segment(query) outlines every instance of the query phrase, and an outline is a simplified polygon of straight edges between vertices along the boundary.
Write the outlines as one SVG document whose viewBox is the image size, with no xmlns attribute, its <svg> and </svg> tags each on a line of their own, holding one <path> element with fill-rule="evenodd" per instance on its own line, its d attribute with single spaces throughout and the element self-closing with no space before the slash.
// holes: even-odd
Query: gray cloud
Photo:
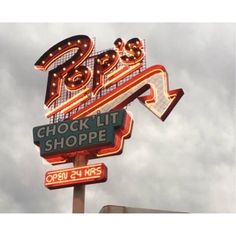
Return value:
<svg viewBox="0 0 236 236">
<path fill-rule="evenodd" d="M 125 141 L 125 147 L 122 155 L 95 160 L 90 162 L 104 162 L 108 167 L 108 181 L 105 183 L 87 186 L 86 199 L 86 212 L 98 212 L 102 206 L 109 204 L 148 208 L 194 212 L 236 212 L 235 199 L 236 195 L 235 188 L 235 55 L 235 25 L 231 24 L 0 24 L 0 70 L 1 74 L 0 85 L 1 117 L 0 132 L 1 136 L 0 149 L 0 212 L 71 212 L 72 198 L 72 188 L 49 191 L 43 185 L 44 174 L 48 170 L 60 168 L 42 164 L 41 158 L 34 147 L 32 139 L 32 127 L 49 122 L 44 117 L 43 102 L 47 79 L 47 73 L 34 70 L 33 65 L 40 55 L 45 52 L 48 48 L 64 38 L 77 34 L 86 34 L 92 37 L 96 37 L 97 50 L 101 50 L 112 46 L 114 40 L 121 36 L 126 39 L 137 36 L 146 40 L 148 65 L 161 64 L 167 67 L 170 83 L 170 89 L 182 87 L 186 93 L 164 123 L 159 120 L 136 100 L 127 109 L 133 113 L 135 122 L 131 139 Z"/>
</svg>

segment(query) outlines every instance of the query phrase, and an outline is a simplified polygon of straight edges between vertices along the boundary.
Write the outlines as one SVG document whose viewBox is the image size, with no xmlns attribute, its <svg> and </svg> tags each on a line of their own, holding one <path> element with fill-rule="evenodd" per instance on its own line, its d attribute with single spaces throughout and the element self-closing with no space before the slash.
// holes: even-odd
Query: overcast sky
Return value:
<svg viewBox="0 0 236 236">
<path fill-rule="evenodd" d="M 43 106 L 47 80 L 47 73 L 34 70 L 34 63 L 47 49 L 63 39 L 78 34 L 83 34 L 96 38 L 96 50 L 102 50 L 111 47 L 115 39 L 121 37 L 127 40 L 134 37 L 139 37 L 146 40 L 146 54 L 147 66 L 161 64 L 165 66 L 169 75 L 170 89 L 183 88 L 185 94 L 164 123 L 161 121 L 136 100 L 128 108 L 134 115 L 134 125 L 131 139 L 125 140 L 124 154 L 92 161 L 90 163 L 103 162 L 108 166 L 108 182 L 86 186 L 86 212 L 98 212 L 106 204 L 145 208 L 190 212 L 236 212 L 235 111 L 235 58 L 236 54 L 235 25 L 231 24 L 45 24 L 1 24 L 0 26 L 0 115 L 1 119 L 0 128 L 1 139 L 0 144 L 0 212 L 13 212 L 17 213 L 30 212 L 63 212 L 70 213 L 72 209 L 72 188 L 49 190 L 43 184 L 45 171 L 67 167 L 71 165 L 53 166 L 42 164 L 42 159 L 33 144 L 32 127 L 49 123 L 44 117 L 45 112 Z"/>
</svg>

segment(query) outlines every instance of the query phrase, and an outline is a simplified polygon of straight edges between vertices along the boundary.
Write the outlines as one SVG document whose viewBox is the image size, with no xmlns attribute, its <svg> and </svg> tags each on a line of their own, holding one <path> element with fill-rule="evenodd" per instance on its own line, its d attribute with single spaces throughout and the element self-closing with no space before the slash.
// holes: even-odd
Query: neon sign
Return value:
<svg viewBox="0 0 236 236">
<path fill-rule="evenodd" d="M 72 161 L 70 157 L 76 154 L 95 154 L 90 156 L 90 159 L 118 154 L 122 152 L 123 144 L 123 140 L 129 137 L 131 133 L 133 121 L 129 113 L 124 110 L 115 111 L 86 117 L 73 120 L 68 120 L 52 124 L 35 127 L 33 130 L 34 144 L 40 147 L 40 155 L 46 159 L 50 164 L 59 164 Z"/>
<path fill-rule="evenodd" d="M 121 38 L 116 39 L 111 48 L 96 53 L 94 40 L 85 35 L 77 35 L 63 40 L 50 48 L 35 62 L 35 69 L 43 71 L 49 70 L 45 100 L 46 117 L 50 119 L 50 124 L 33 128 L 34 143 L 40 148 L 40 155 L 53 165 L 71 162 L 75 163 L 73 168 L 51 171 L 47 172 L 45 178 L 45 187 L 51 189 L 102 182 L 107 180 L 107 167 L 103 164 L 86 165 L 90 159 L 121 154 L 123 148 L 124 140 L 131 136 L 133 122 L 132 115 L 123 108 L 136 99 L 164 122 L 184 93 L 182 89 L 170 90 L 167 71 L 163 65 L 156 65 L 146 68 L 145 47 L 144 41 L 138 38 L 133 38 L 126 41 Z M 84 188 L 79 186 L 80 189 L 74 188 L 74 192 L 79 191 L 83 203 Z M 83 212 L 82 208 L 74 212 Z M 78 195 L 74 195 L 75 202 Z"/>
<path fill-rule="evenodd" d="M 51 47 L 48 51 L 43 54 L 35 64 L 36 69 L 46 71 L 54 63 L 64 57 L 67 58 L 59 62 L 57 66 L 49 71 L 46 95 L 45 100 L 45 106 L 50 109 L 46 115 L 49 118 L 53 118 L 52 122 L 56 122 L 67 119 L 74 119 L 81 117 L 95 114 L 99 111 L 104 112 L 123 108 L 135 99 L 138 98 L 140 102 L 157 116 L 164 121 L 184 93 L 182 89 L 169 90 L 169 84 L 167 72 L 164 66 L 160 65 L 156 65 L 146 69 L 144 61 L 145 57 L 144 42 L 138 38 L 132 38 L 126 42 L 120 38 L 115 41 L 112 49 L 109 49 L 99 53 L 94 53 L 94 43 L 92 39 L 84 35 L 77 35 L 66 39 Z M 69 57 L 67 53 L 71 53 Z"/>
<path fill-rule="evenodd" d="M 53 171 L 48 171 L 45 176 L 45 186 L 50 189 L 55 189 L 74 186 L 76 183 L 76 185 L 87 184 L 91 184 L 105 182 L 107 179 L 107 167 L 103 164 L 92 164 L 94 165 L 89 165 L 81 167 L 73 168 L 62 169 Z"/>
</svg>

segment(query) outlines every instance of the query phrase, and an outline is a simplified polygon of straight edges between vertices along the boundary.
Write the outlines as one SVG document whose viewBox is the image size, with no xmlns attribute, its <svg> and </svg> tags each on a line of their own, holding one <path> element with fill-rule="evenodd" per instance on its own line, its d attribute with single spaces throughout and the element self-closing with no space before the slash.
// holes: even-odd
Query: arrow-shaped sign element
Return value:
<svg viewBox="0 0 236 236">
<path fill-rule="evenodd" d="M 89 115 L 94 114 L 99 110 L 102 112 L 108 112 L 108 111 L 120 109 L 124 107 L 135 99 L 139 97 L 140 102 L 144 105 L 150 110 L 159 118 L 164 121 L 180 99 L 184 93 L 182 89 L 169 90 L 169 86 L 168 75 L 164 66 L 160 65 L 155 65 L 145 70 L 124 83 L 120 86 L 103 96 L 99 98 L 88 106 L 80 110 L 71 116 L 71 120 L 72 119 Z M 149 91 L 149 95 L 141 95 Z"/>
</svg>

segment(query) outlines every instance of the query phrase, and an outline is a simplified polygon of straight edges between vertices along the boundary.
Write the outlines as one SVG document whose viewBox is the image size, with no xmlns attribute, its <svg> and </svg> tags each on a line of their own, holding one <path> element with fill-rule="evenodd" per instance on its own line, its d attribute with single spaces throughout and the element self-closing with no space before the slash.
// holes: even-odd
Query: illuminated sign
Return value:
<svg viewBox="0 0 236 236">
<path fill-rule="evenodd" d="M 129 114 L 124 110 L 119 110 L 111 112 L 95 115 L 77 119 L 60 122 L 52 124 L 35 127 L 33 130 L 34 143 L 40 147 L 40 155 L 46 159 L 49 162 L 53 164 L 57 164 L 70 161 L 68 157 L 72 155 L 75 152 L 85 154 L 93 153 L 93 158 L 104 156 L 117 154 L 122 151 L 123 143 L 123 139 L 130 136 L 133 121 Z"/>
<path fill-rule="evenodd" d="M 95 53 L 94 48 L 94 41 L 86 35 L 76 35 L 62 41 L 50 48 L 47 52 L 43 54 L 35 64 L 35 68 L 43 71 L 48 70 L 50 66 L 54 65 L 54 68 L 49 71 L 46 95 L 45 100 L 45 105 L 49 110 L 46 115 L 50 119 L 52 123 L 67 119 L 74 119 L 94 114 L 98 112 L 106 112 L 124 107 L 136 98 L 146 107 L 162 120 L 164 121 L 184 93 L 182 89 L 169 90 L 169 84 L 167 72 L 164 66 L 160 65 L 155 65 L 146 69 L 145 64 L 145 51 L 144 42 L 138 38 L 132 38 L 126 42 L 120 38 L 115 40 L 113 48 L 101 52 Z"/>
<path fill-rule="evenodd" d="M 107 167 L 103 164 L 92 164 L 94 165 L 90 165 L 74 168 L 70 168 L 53 171 L 48 171 L 45 176 L 45 186 L 50 189 L 55 189 L 74 186 L 74 185 L 85 184 L 92 184 L 96 183 L 105 182 L 107 179 Z"/>
<path fill-rule="evenodd" d="M 182 89 L 170 90 L 167 71 L 163 65 L 154 65 L 146 69 L 145 42 L 138 38 L 130 38 L 127 42 L 120 38 L 116 39 L 111 48 L 96 53 L 94 40 L 85 35 L 77 35 L 66 39 L 53 46 L 40 57 L 35 64 L 35 68 L 42 71 L 49 71 L 48 76 L 45 100 L 46 116 L 49 120 L 49 125 L 38 126 L 33 129 L 34 142 L 40 149 L 40 155 L 53 165 L 70 162 L 74 162 L 74 168 L 50 171 L 45 174 L 45 186 L 50 189 L 81 185 L 106 181 L 107 177 L 107 169 L 104 164 L 85 165 L 90 159 L 120 154 L 123 149 L 124 138 L 130 138 L 133 121 L 131 114 L 122 109 L 131 102 L 136 99 L 164 122 L 184 93 Z M 84 188 L 74 188 L 74 195 L 73 212 L 84 212 Z M 79 197 L 81 207 L 77 208 L 76 203 Z"/>
</svg>

